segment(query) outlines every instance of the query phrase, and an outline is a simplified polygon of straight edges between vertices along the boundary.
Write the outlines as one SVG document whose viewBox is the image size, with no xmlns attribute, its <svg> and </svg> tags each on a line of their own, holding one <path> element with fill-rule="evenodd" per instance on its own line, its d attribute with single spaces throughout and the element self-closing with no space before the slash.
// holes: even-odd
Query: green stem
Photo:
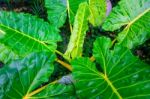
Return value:
<svg viewBox="0 0 150 99">
<path fill-rule="evenodd" d="M 54 51 L 54 52 L 59 55 L 63 57 L 64 54 L 57 50 Z"/>
</svg>

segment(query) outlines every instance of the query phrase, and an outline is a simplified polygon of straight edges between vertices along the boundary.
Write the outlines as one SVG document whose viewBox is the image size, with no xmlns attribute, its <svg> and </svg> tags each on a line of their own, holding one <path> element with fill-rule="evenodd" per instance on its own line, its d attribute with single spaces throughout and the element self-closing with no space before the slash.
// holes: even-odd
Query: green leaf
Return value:
<svg viewBox="0 0 150 99">
<path fill-rule="evenodd" d="M 67 50 L 66 51 L 64 55 L 64 57 L 68 59 L 68 60 L 73 59 L 78 56 L 81 56 L 82 52 L 82 48 L 83 46 L 84 40 L 86 33 L 86 32 L 88 29 L 88 21 L 89 11 L 87 3 L 85 2 L 86 3 L 81 3 L 79 7 L 78 11 L 76 15 L 74 24 L 73 31 L 71 35 Z"/>
<path fill-rule="evenodd" d="M 19 13 L 11 12 L 0 11 L 0 42 L 4 44 L 10 48 L 17 51 L 20 54 L 24 55 L 29 53 L 33 51 L 49 50 L 54 52 L 57 46 L 56 44 L 59 40 L 60 42 L 60 36 L 57 31 L 47 23 L 42 20 L 28 14 Z"/>
<path fill-rule="evenodd" d="M 150 1 L 148 0 L 130 0 L 130 2 L 127 0 L 121 0 L 118 5 L 115 7 L 110 15 L 106 20 L 103 26 L 104 29 L 109 31 L 113 31 L 119 29 L 123 26 L 125 26 L 124 30 L 120 33 L 119 34 L 117 38 L 118 42 L 123 45 L 129 47 L 127 48 L 132 48 L 138 45 L 143 43 L 143 42 L 149 38 L 150 38 L 150 28 L 149 30 L 150 24 Z"/>
<path fill-rule="evenodd" d="M 87 2 L 89 0 L 75 0 L 77 1 L 72 0 L 68 0 L 69 2 L 69 7 L 70 19 L 70 23 L 73 24 L 75 19 L 75 17 L 76 15 L 80 4 L 84 2 Z"/>
<path fill-rule="evenodd" d="M 75 90 L 72 85 L 68 85 L 56 84 L 50 84 L 52 85 L 48 85 L 44 90 L 37 94 L 31 97 L 34 97 L 36 99 L 40 98 L 45 99 L 51 99 L 49 98 L 56 99 L 76 99 L 75 93 L 74 92 Z"/>
<path fill-rule="evenodd" d="M 100 26 L 104 20 L 106 16 L 106 0 L 89 0 L 89 5 L 90 15 L 89 19 L 90 23 L 94 26 Z"/>
<path fill-rule="evenodd" d="M 89 58 L 79 58 L 72 61 L 74 79 L 76 80 L 76 85 L 77 93 L 80 97 L 80 98 L 101 99 L 149 99 L 150 97 L 150 91 L 149 93 L 150 87 L 150 79 L 149 81 L 150 75 L 150 66 L 142 62 L 134 56 L 132 54 L 129 49 L 119 46 L 121 45 L 116 45 L 113 50 L 110 50 L 111 44 L 111 40 L 107 38 L 103 37 L 99 38 L 98 38 L 94 44 L 94 57 L 95 57 L 98 64 L 96 65 L 95 63 L 91 62 Z"/>
<path fill-rule="evenodd" d="M 51 25 L 52 25 L 58 29 L 59 28 L 63 26 L 63 25 L 66 21 L 67 13 L 68 13 L 70 23 L 73 24 L 74 22 L 75 16 L 79 7 L 80 4 L 88 0 L 79 0 L 75 2 L 73 1 L 75 0 L 45 0 L 45 7 L 47 8 L 48 18 L 49 22 L 50 20 Z"/>
<path fill-rule="evenodd" d="M 54 54 L 46 53 L 47 52 L 43 52 L 41 53 L 34 53 L 22 59 L 17 60 L 10 63 L 6 65 L 5 66 L 4 68 L 0 69 L 0 98 L 3 99 L 21 99 L 28 94 L 34 90 L 35 88 L 40 87 L 40 85 L 48 81 L 51 74 L 52 74 L 53 70 L 53 63 L 55 59 L 56 58 Z"/>
<path fill-rule="evenodd" d="M 18 54 L 17 54 L 9 48 L 5 46 L 5 45 L 0 43 L 0 61 L 4 63 L 6 63 L 12 60 L 13 59 L 17 59 L 18 58 Z"/>
<path fill-rule="evenodd" d="M 58 28 L 62 27 L 66 20 L 67 15 L 66 10 L 67 12 L 66 5 L 66 0 L 45 0 L 45 7 L 47 8 L 48 18 L 49 22 L 50 20 L 50 24 L 57 28 Z"/>
</svg>

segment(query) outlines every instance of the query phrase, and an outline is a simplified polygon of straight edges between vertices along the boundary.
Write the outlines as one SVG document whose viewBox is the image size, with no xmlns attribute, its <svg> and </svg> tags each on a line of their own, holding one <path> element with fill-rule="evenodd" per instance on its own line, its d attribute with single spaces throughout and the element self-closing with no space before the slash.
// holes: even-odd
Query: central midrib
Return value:
<svg viewBox="0 0 150 99">
<path fill-rule="evenodd" d="M 117 95 L 119 99 L 123 99 L 119 92 L 117 90 L 112 83 L 108 78 L 107 75 L 101 74 L 100 74 L 108 84 L 116 95 Z"/>
<path fill-rule="evenodd" d="M 129 30 L 132 24 L 134 24 L 134 22 L 135 22 L 139 19 L 149 11 L 150 11 L 150 8 L 146 10 L 137 16 L 131 21 L 128 23 L 124 30 L 125 32 L 126 30 L 126 33 L 124 37 L 120 43 L 124 41 L 124 40 L 127 36 Z"/>
<path fill-rule="evenodd" d="M 28 38 L 33 40 L 37 42 L 46 47 L 46 48 L 52 52 L 55 52 L 51 50 L 44 42 L 30 36 L 20 32 L 20 31 L 14 29 L 9 27 L 2 24 L 0 24 L 0 26 L 4 27 L 16 32 L 17 33 Z M 4 33 L 2 32 L 0 31 L 0 33 Z"/>
</svg>

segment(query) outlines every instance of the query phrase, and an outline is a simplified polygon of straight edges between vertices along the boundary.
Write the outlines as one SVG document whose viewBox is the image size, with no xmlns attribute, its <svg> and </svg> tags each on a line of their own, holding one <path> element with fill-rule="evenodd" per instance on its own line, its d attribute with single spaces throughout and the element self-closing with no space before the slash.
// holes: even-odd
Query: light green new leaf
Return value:
<svg viewBox="0 0 150 99">
<path fill-rule="evenodd" d="M 45 0 L 45 6 L 47 9 L 48 16 L 48 20 L 49 20 L 51 25 L 52 25 L 58 29 L 58 28 L 62 27 L 66 20 L 67 14 L 66 4 L 66 0 Z"/>
<path fill-rule="evenodd" d="M 18 54 L 17 54 L 9 48 L 5 46 L 5 45 L 0 43 L 0 61 L 4 63 L 6 63 L 12 60 L 13 59 L 17 59 L 18 58 Z"/>
<path fill-rule="evenodd" d="M 11 12 L 0 11 L 0 42 L 4 44 L 13 50 L 15 50 L 19 54 L 24 55 L 34 51 L 49 50 L 54 52 L 55 48 L 56 50 L 57 44 L 55 43 L 61 39 L 60 36 L 55 28 L 51 27 L 50 26 L 47 22 L 45 22 L 42 20 L 28 14 L 19 13 Z"/>
<path fill-rule="evenodd" d="M 68 60 L 73 59 L 78 56 L 81 56 L 82 52 L 82 48 L 83 46 L 84 40 L 86 33 L 86 32 L 88 29 L 88 21 L 89 11 L 87 3 L 85 2 L 86 3 L 81 3 L 78 10 L 76 15 L 74 24 L 73 31 L 71 35 L 67 50 L 66 51 L 64 55 L 64 57 L 68 59 Z"/>
<path fill-rule="evenodd" d="M 42 86 L 40 85 L 48 81 L 51 74 L 52 74 L 53 70 L 53 63 L 56 57 L 54 54 L 46 53 L 47 52 L 44 52 L 40 53 L 34 53 L 22 59 L 17 60 L 10 62 L 12 63 L 6 64 L 4 68 L 0 69 L 0 98 L 3 99 L 21 99 L 25 96 L 32 92 L 36 88 Z"/>
<path fill-rule="evenodd" d="M 106 30 L 111 31 L 115 31 L 113 30 L 119 29 L 123 26 L 125 26 L 124 30 L 120 33 L 119 34 L 117 38 L 118 42 L 123 45 L 129 47 L 127 48 L 132 48 L 138 45 L 143 43 L 143 42 L 149 38 L 150 38 L 150 31 L 149 26 L 150 28 L 150 0 L 121 0 L 118 5 L 114 8 L 112 12 L 106 20 L 104 24 L 103 23 L 103 28 Z"/>
<path fill-rule="evenodd" d="M 98 38 L 94 44 L 94 56 L 96 60 L 98 63 L 97 68 L 95 63 L 91 62 L 89 58 L 79 58 L 72 61 L 74 79 L 76 80 L 76 84 L 77 94 L 81 97 L 79 98 L 98 99 L 149 99 L 150 97 L 150 70 L 150 66 L 142 62 L 134 56 L 132 54 L 129 49 L 119 46 L 121 45 L 116 45 L 113 50 L 110 50 L 111 44 L 112 43 L 110 39 L 103 37 L 99 38 Z M 102 71 L 99 71 L 100 67 Z"/>
<path fill-rule="evenodd" d="M 90 15 L 89 20 L 92 25 L 96 26 L 100 26 L 104 20 L 106 16 L 106 0 L 89 0 L 89 5 Z"/>
<path fill-rule="evenodd" d="M 80 4 L 84 2 L 87 2 L 89 0 L 75 0 L 77 1 L 72 0 L 68 0 L 69 2 L 68 6 L 69 4 L 69 11 L 70 15 L 68 16 L 70 16 L 70 20 L 71 24 L 73 24 L 75 19 L 76 14 Z"/>
<path fill-rule="evenodd" d="M 49 98 L 54 99 L 76 99 L 75 92 L 75 90 L 72 85 L 68 85 L 56 84 L 51 84 L 47 86 L 44 90 L 37 94 L 33 96 L 31 96 L 35 99 L 41 98 L 44 99 L 51 99 Z"/>
</svg>

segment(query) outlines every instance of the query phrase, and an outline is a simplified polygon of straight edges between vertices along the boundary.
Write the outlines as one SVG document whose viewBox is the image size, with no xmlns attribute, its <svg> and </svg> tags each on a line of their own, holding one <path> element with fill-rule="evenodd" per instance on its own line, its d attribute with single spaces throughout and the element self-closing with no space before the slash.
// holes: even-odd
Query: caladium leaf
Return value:
<svg viewBox="0 0 150 99">
<path fill-rule="evenodd" d="M 68 85 L 56 84 L 53 84 L 49 85 L 43 90 L 39 93 L 35 95 L 31 96 L 34 97 L 36 99 L 40 98 L 45 99 L 51 99 L 49 98 L 56 99 L 78 99 L 76 97 L 75 90 L 73 86 L 74 85 Z"/>
<path fill-rule="evenodd" d="M 0 43 L 0 61 L 4 63 L 6 63 L 12 60 L 13 59 L 17 59 L 18 58 L 18 54 L 17 54 L 9 48 L 3 44 Z"/>
<path fill-rule="evenodd" d="M 34 53 L 22 59 L 15 60 L 8 64 L 6 64 L 4 68 L 0 69 L 0 98 L 3 99 L 21 99 L 25 96 L 27 95 L 35 89 L 35 88 L 40 87 L 40 85 L 48 81 L 51 74 L 52 74 L 53 70 L 53 63 L 55 59 L 56 58 L 54 54 L 46 53 L 47 52 L 42 52 L 40 53 Z"/>
<path fill-rule="evenodd" d="M 88 21 L 89 11 L 87 3 L 85 2 L 86 3 L 81 3 L 78 10 L 76 15 L 74 24 L 73 31 L 71 35 L 67 50 L 66 51 L 64 55 L 64 57 L 68 59 L 68 60 L 73 59 L 78 56 L 81 56 L 82 52 L 82 48 L 83 46 L 84 40 L 86 33 L 86 32 L 88 29 Z"/>
<path fill-rule="evenodd" d="M 0 11 L 0 42 L 4 44 L 10 48 L 17 51 L 20 54 L 24 55 L 29 53 L 33 51 L 37 51 L 46 50 L 54 51 L 55 50 L 57 46 L 56 45 L 57 41 L 61 40 L 60 39 L 60 35 L 55 30 L 52 26 L 51 28 L 50 25 L 42 20 L 28 14 L 19 13 L 19 14 L 14 12 L 10 12 Z"/>
<path fill-rule="evenodd" d="M 132 48 L 140 44 L 141 44 L 150 37 L 150 29 L 149 31 L 150 23 L 150 1 L 148 0 L 129 0 L 131 1 L 125 0 L 121 0 L 119 3 L 113 10 L 109 17 L 108 17 L 103 25 L 103 28 L 106 30 L 113 31 L 122 27 L 123 26 L 125 26 L 124 30 L 120 33 L 119 34 L 117 38 L 118 42 L 123 45 L 129 47 L 127 48 Z"/>
<path fill-rule="evenodd" d="M 89 5 L 90 15 L 89 20 L 92 25 L 96 26 L 100 26 L 104 20 L 106 16 L 106 0 L 89 0 Z"/>
<path fill-rule="evenodd" d="M 67 15 L 66 11 L 67 12 L 66 0 L 45 0 L 45 7 L 47 8 L 48 18 L 49 22 L 50 20 L 50 24 L 57 28 L 58 28 L 62 27 L 66 20 Z"/>
<path fill-rule="evenodd" d="M 150 91 L 149 93 L 150 87 L 150 79 L 149 81 L 150 75 L 150 66 L 149 66 L 138 59 L 137 57 L 133 56 L 129 49 L 123 47 L 119 45 L 116 45 L 113 50 L 110 50 L 111 45 L 111 41 L 109 38 L 101 37 L 102 38 L 98 38 L 94 44 L 94 50 L 93 48 L 94 56 L 95 58 L 98 63 L 97 68 L 95 63 L 91 62 L 89 58 L 79 58 L 72 61 L 73 71 L 73 75 L 76 81 L 76 85 L 77 93 L 81 98 L 100 99 L 136 99 L 149 99 L 150 97 Z M 99 70 L 101 67 L 102 71 Z"/>
</svg>

